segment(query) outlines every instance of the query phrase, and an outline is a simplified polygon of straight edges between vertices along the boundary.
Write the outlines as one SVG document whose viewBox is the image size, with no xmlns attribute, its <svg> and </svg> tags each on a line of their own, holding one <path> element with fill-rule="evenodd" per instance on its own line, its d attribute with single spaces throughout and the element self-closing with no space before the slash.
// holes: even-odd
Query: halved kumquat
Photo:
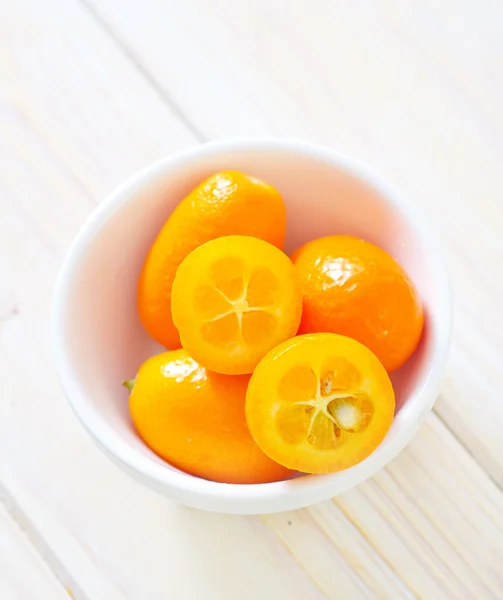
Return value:
<svg viewBox="0 0 503 600">
<path fill-rule="evenodd" d="M 194 359 L 208 369 L 225 374 L 240 374 L 251 373 L 263 356 L 277 344 L 295 335 L 301 319 L 301 304 L 300 287 L 296 280 L 292 263 L 285 254 L 272 245 L 256 238 L 244 236 L 227 236 L 206 243 L 187 256 L 178 269 L 172 288 L 172 310 L 173 320 L 179 332 L 182 344 Z"/>
<path fill-rule="evenodd" d="M 248 387 L 246 401 L 246 418 L 251 434 L 261 449 L 272 459 L 288 468 L 308 473 L 328 473 L 348 468 L 362 461 L 374 451 L 384 438 L 393 420 L 395 405 L 394 391 L 387 372 L 373 353 L 359 342 L 341 335 L 319 333 L 298 336 L 281 344 L 266 355 L 254 371 Z"/>
</svg>

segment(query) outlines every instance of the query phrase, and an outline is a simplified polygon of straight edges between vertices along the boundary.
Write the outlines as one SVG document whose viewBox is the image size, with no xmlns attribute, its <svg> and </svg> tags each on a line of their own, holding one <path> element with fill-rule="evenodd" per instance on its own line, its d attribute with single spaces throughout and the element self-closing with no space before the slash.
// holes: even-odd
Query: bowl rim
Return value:
<svg viewBox="0 0 503 600">
<path fill-rule="evenodd" d="M 109 194 L 90 215 L 71 244 L 59 273 L 55 287 L 52 306 L 51 325 L 52 346 L 57 371 L 68 402 L 81 423 L 102 450 L 119 465 L 151 487 L 178 501 L 197 508 L 240 514 L 268 513 L 303 507 L 331 497 L 355 486 L 374 474 L 397 455 L 411 439 L 433 406 L 436 399 L 447 358 L 452 325 L 452 301 L 450 283 L 442 252 L 430 227 L 415 207 L 385 180 L 362 163 L 329 147 L 287 138 L 235 138 L 204 143 L 167 156 L 143 168 Z M 311 475 L 273 483 L 257 484 L 225 484 L 202 479 L 170 469 L 141 455 L 104 424 L 87 401 L 65 348 L 65 311 L 68 297 L 78 273 L 78 264 L 98 233 L 114 213 L 133 199 L 143 187 L 170 171 L 174 171 L 182 165 L 213 154 L 234 152 L 271 150 L 303 156 L 346 171 L 379 192 L 383 199 L 401 214 L 424 242 L 430 255 L 434 255 L 432 276 L 435 280 L 435 288 L 440 291 L 437 309 L 436 328 L 429 370 L 410 396 L 415 399 L 411 406 L 410 425 L 386 443 L 386 438 L 376 450 L 362 462 L 349 469 L 325 475 Z"/>
</svg>

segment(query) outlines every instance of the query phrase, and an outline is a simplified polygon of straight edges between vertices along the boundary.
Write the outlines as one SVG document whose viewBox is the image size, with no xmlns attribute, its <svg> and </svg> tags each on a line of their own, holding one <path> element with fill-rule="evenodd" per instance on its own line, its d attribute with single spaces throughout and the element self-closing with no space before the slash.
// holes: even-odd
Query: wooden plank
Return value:
<svg viewBox="0 0 503 600">
<path fill-rule="evenodd" d="M 53 1 L 54 11 L 33 0 L 24 0 L 4 7 L 0 27 L 3 49 L 0 66 L 2 78 L 0 101 L 0 117 L 3 127 L 17 127 L 21 136 L 10 135 L 8 129 L 2 136 L 8 152 L 17 153 L 42 181 L 49 179 L 55 184 L 63 187 L 68 179 L 90 197 L 92 205 L 125 178 L 146 164 L 170 152 L 194 144 L 195 136 L 184 127 L 166 102 L 108 36 L 83 9 L 74 2 Z M 79 208 L 81 203 L 52 203 L 50 217 L 54 219 L 58 210 L 62 214 Z M 43 172 L 37 172 L 37 156 L 45 159 Z M 81 212 L 89 213 L 89 203 Z M 20 193 L 19 202 L 25 200 Z M 53 164 L 46 170 L 51 160 Z"/>
<path fill-rule="evenodd" d="M 381 556 L 363 537 L 358 530 L 340 510 L 337 515 L 331 503 L 324 503 L 310 509 L 262 517 L 263 522 L 268 525 L 326 595 L 330 598 L 335 598 L 339 595 L 344 598 L 414 598 L 415 596 L 403 582 L 399 574 L 389 567 Z M 435 587 L 440 594 L 439 598 L 443 597 L 441 588 Z"/>
<path fill-rule="evenodd" d="M 46 490 L 47 475 L 28 480 L 26 473 L 16 474 L 4 467 L 0 474 L 7 483 L 9 492 L 19 500 L 18 510 L 30 515 L 36 536 L 40 537 L 50 549 L 49 563 L 56 570 L 64 568 L 60 579 L 66 580 L 76 598 L 160 598 L 166 596 L 204 598 L 234 598 L 238 595 L 246 599 L 284 597 L 302 600 L 320 600 L 324 597 L 282 549 L 268 531 L 254 519 L 209 514 L 177 506 L 140 487 L 110 464 L 103 463 L 96 450 L 98 460 L 79 464 L 82 482 L 80 486 L 73 481 L 67 483 L 64 490 Z M 54 474 L 69 475 L 58 464 Z M 95 481 L 95 487 L 89 490 L 88 481 Z"/>
<path fill-rule="evenodd" d="M 23 532 L 12 519 L 6 509 L 0 505 L 0 597 L 6 600 L 71 600 L 71 590 L 65 588 L 58 582 L 33 548 Z"/>
<path fill-rule="evenodd" d="M 125 2 L 84 0 L 84 4 L 99 22 L 106 22 L 107 27 L 149 73 L 159 87 L 183 108 L 184 115 L 204 137 L 208 139 L 232 136 L 269 136 L 273 134 L 292 134 L 291 129 L 280 129 L 271 115 L 274 106 L 258 94 L 259 88 L 253 87 L 257 80 L 261 81 L 263 68 L 256 65 L 250 74 L 248 63 L 242 64 L 240 59 L 234 55 L 234 50 L 240 50 L 232 41 L 222 24 L 223 10 L 212 10 L 209 5 L 171 2 L 167 4 L 153 1 L 146 3 L 145 10 L 139 10 L 135 2 Z M 299 135 L 304 131 L 300 113 L 292 112 L 293 103 L 278 86 L 273 85 L 267 89 L 292 117 L 286 121 L 289 128 L 292 120 L 297 121 Z M 255 6 L 249 5 L 249 18 L 254 19 Z M 207 44 L 214 32 L 215 44 Z"/>
<path fill-rule="evenodd" d="M 433 414 L 408 448 L 384 470 L 368 482 L 334 500 L 294 514 L 272 516 L 263 518 L 319 585 L 335 596 L 337 589 L 337 580 L 324 566 L 335 546 L 336 558 L 329 559 L 342 563 L 347 572 L 355 573 L 376 597 L 463 598 L 470 597 L 499 598 L 503 589 L 501 567 L 503 548 L 503 499 L 500 491 Z M 297 527 L 288 527 L 288 521 Z"/>
</svg>

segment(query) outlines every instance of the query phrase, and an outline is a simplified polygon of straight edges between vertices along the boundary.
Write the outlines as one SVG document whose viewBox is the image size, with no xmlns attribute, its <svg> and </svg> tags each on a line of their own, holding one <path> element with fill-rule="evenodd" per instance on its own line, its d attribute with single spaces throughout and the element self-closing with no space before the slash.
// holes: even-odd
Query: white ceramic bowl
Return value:
<svg viewBox="0 0 503 600">
<path fill-rule="evenodd" d="M 228 513 L 266 513 L 298 508 L 315 503 L 350 489 L 378 471 L 408 443 L 432 407 L 438 392 L 449 344 L 451 320 L 450 290 L 441 252 L 428 227 L 407 202 L 389 186 L 363 166 L 326 148 L 284 140 L 240 140 L 209 143 L 165 158 L 141 171 L 111 194 L 92 214 L 69 250 L 56 287 L 53 309 L 53 338 L 56 364 L 66 394 L 75 413 L 101 448 L 125 470 L 145 484 L 172 499 L 194 507 Z M 360 236 L 383 247 L 400 261 L 417 284 L 426 307 L 427 321 L 422 343 L 410 361 L 392 377 L 397 395 L 397 413 L 388 435 L 376 451 L 363 462 L 347 470 L 329 475 L 303 476 L 284 482 L 253 485 L 220 484 L 188 475 L 162 461 L 145 446 L 134 431 L 128 412 L 127 393 L 120 382 L 134 376 L 139 365 L 149 356 L 161 350 L 141 327 L 136 308 L 136 285 L 144 258 L 158 231 L 178 202 L 198 183 L 212 173 L 232 168 L 261 178 L 279 188 L 288 209 L 287 253 L 306 241 L 326 234 L 343 233 Z"/>
</svg>

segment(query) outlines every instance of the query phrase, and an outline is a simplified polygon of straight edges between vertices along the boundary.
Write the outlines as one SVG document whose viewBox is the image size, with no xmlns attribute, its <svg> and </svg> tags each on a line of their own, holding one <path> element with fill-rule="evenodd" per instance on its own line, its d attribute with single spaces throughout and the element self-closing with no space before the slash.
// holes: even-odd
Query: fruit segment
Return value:
<svg viewBox="0 0 503 600">
<path fill-rule="evenodd" d="M 392 422 L 395 404 L 393 388 L 385 370 L 373 353 L 355 340 L 340 335 L 320 333 L 300 336 L 282 344 L 269 353 L 259 364 L 251 378 L 247 393 L 246 412 L 248 425 L 255 440 L 265 453 L 278 462 L 290 468 L 310 473 L 326 473 L 350 467 L 367 457 L 383 439 Z"/>
</svg>

